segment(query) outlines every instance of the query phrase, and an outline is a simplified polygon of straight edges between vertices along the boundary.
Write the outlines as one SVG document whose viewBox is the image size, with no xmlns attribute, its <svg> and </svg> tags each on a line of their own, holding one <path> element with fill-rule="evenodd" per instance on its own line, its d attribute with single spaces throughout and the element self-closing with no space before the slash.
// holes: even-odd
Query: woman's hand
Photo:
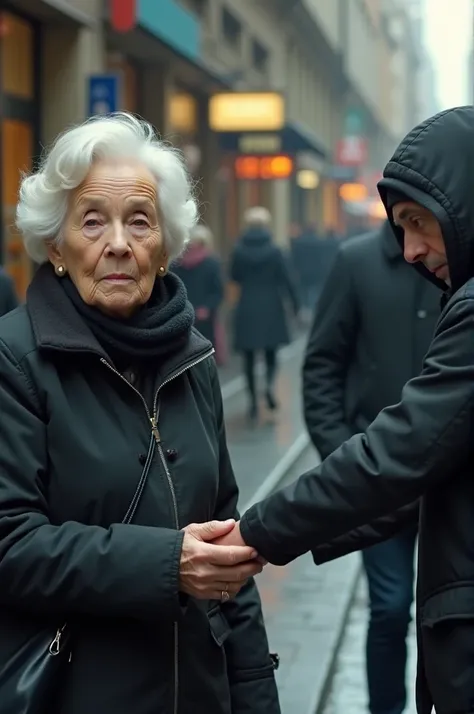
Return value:
<svg viewBox="0 0 474 714">
<path fill-rule="evenodd" d="M 181 556 L 180 569 L 180 590 L 194 598 L 222 600 L 222 592 L 227 592 L 230 597 L 235 596 L 250 577 L 254 576 L 262 571 L 262 564 L 255 560 L 257 554 L 253 548 L 243 545 L 216 545 L 210 542 L 231 532 L 235 525 L 235 520 L 222 522 L 216 521 L 200 524 L 191 524 L 184 528 L 184 537 Z"/>
</svg>

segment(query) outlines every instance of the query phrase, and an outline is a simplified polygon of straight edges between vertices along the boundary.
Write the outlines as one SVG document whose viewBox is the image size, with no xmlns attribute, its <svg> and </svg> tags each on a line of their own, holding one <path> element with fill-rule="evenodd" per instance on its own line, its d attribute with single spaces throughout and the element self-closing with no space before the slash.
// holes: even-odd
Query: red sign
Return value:
<svg viewBox="0 0 474 714">
<path fill-rule="evenodd" d="M 362 166 L 367 162 L 368 154 L 367 142 L 365 138 L 356 136 L 354 137 L 345 137 L 338 142 L 337 149 L 337 163 L 342 166 Z"/>
<path fill-rule="evenodd" d="M 110 0 L 110 21 L 113 29 L 118 32 L 127 32 L 135 28 L 136 20 L 136 0 Z"/>
</svg>

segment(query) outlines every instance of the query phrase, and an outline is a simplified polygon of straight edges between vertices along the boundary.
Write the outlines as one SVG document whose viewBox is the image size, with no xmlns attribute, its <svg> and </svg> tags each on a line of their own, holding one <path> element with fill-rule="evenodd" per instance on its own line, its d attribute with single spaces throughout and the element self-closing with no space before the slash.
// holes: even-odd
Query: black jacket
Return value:
<svg viewBox="0 0 474 714">
<path fill-rule="evenodd" d="M 236 350 L 245 351 L 275 349 L 289 341 L 285 305 L 288 301 L 296 312 L 298 305 L 298 301 L 288 266 L 282 252 L 272 241 L 270 234 L 265 230 L 251 229 L 239 239 L 232 256 L 230 269 L 231 277 L 240 287 L 240 293 L 234 316 L 234 345 Z"/>
<path fill-rule="evenodd" d="M 249 510 L 242 519 L 243 538 L 272 563 L 285 563 L 311 549 L 318 562 L 367 545 L 398 529 L 401 517 L 393 511 L 422 497 L 419 531 L 419 561 L 417 590 L 419 669 L 417 699 L 420 713 L 430 714 L 433 702 L 438 714 L 457 714 L 474 711 L 474 426 L 474 178 L 474 106 L 444 112 L 418 126 L 402 143 L 386 168 L 380 190 L 384 200 L 388 185 L 428 207 L 439 219 L 446 247 L 453 288 L 439 321 L 421 373 L 405 386 L 400 403 L 381 412 L 364 434 L 354 435 L 314 470 L 301 477 L 297 482 Z"/>
<path fill-rule="evenodd" d="M 191 266 L 184 263 L 178 263 L 173 266 L 173 272 L 179 276 L 185 285 L 188 297 L 195 310 L 200 307 L 206 307 L 209 311 L 209 318 L 201 319 L 196 316 L 195 321 L 195 327 L 201 334 L 213 344 L 215 344 L 215 323 L 218 310 L 224 298 L 224 286 L 220 261 L 213 255 L 206 255 L 201 261 Z"/>
<path fill-rule="evenodd" d="M 233 601 L 224 604 L 179 597 L 179 566 L 183 533 L 179 529 L 189 523 L 235 517 L 238 491 L 227 451 L 220 390 L 211 346 L 195 331 L 183 352 L 156 365 L 156 387 L 159 391 L 159 444 L 152 436 L 149 419 L 139 395 L 127 381 L 100 360 L 110 361 L 57 285 L 53 289 L 40 270 L 32 283 L 26 304 L 0 319 L 0 655 L 0 666 L 41 623 L 69 621 L 72 632 L 72 659 L 51 712 L 62 714 L 194 714 L 197 710 L 214 714 L 279 713 L 279 704 L 258 593 L 252 580 Z M 145 463 L 150 464 L 148 482 L 132 525 L 121 524 Z"/>
<path fill-rule="evenodd" d="M 7 273 L 0 267 L 0 316 L 4 315 L 15 308 L 18 304 L 13 281 Z"/>
<path fill-rule="evenodd" d="M 317 304 L 303 367 L 303 389 L 305 421 L 312 440 L 323 459 L 355 433 L 364 431 L 382 409 L 399 401 L 403 387 L 409 379 L 419 373 L 440 313 L 440 292 L 405 262 L 388 221 L 380 230 L 343 242 Z"/>
</svg>

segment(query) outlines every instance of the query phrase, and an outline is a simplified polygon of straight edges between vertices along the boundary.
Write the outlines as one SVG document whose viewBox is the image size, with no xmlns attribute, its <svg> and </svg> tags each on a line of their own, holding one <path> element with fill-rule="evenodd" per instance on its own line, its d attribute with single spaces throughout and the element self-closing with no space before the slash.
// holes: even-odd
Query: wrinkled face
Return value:
<svg viewBox="0 0 474 714">
<path fill-rule="evenodd" d="M 429 211 L 415 202 L 407 201 L 396 204 L 393 209 L 393 222 L 404 231 L 404 256 L 406 261 L 410 263 L 421 261 L 427 269 L 439 279 L 450 285 L 450 279 L 445 246 L 440 225 L 434 215 Z"/>
<path fill-rule="evenodd" d="M 50 244 L 48 250 L 50 260 L 56 268 L 61 264 L 71 278 L 84 302 L 109 315 L 119 318 L 127 318 L 150 298 L 159 267 L 167 268 L 167 257 L 164 247 L 159 215 L 156 182 L 146 167 L 132 161 L 100 161 L 93 166 L 83 183 L 72 192 L 60 244 Z"/>
</svg>

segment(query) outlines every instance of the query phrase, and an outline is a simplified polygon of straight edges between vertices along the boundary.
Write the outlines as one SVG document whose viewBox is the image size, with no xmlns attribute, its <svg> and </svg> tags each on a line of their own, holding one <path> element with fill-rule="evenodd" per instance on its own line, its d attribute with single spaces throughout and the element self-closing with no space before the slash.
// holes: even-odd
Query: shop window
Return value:
<svg viewBox="0 0 474 714">
<path fill-rule="evenodd" d="M 2 89 L 4 93 L 24 99 L 32 99 L 34 95 L 34 34 L 31 25 L 26 21 L 9 13 L 5 12 L 0 14 L 0 20 L 2 28 L 1 54 L 2 74 Z"/>
<path fill-rule="evenodd" d="M 2 123 L 1 128 L 2 140 L 1 144 L 2 156 L 2 213 L 5 263 L 11 276 L 13 277 L 18 295 L 23 299 L 31 277 L 31 264 L 28 257 L 23 248 L 22 239 L 15 227 L 15 211 L 18 198 L 18 192 L 22 172 L 28 172 L 32 169 L 33 135 L 32 127 L 28 122 L 6 119 Z"/>
<path fill-rule="evenodd" d="M 227 9 L 223 8 L 222 13 L 222 28 L 224 39 L 230 44 L 235 47 L 240 45 L 242 33 L 242 26 L 238 19 L 230 12 Z"/>
<path fill-rule="evenodd" d="M 268 51 L 262 44 L 255 40 L 252 43 L 252 61 L 254 68 L 258 71 L 263 74 L 267 71 L 268 67 L 268 63 L 269 55 Z"/>
</svg>

